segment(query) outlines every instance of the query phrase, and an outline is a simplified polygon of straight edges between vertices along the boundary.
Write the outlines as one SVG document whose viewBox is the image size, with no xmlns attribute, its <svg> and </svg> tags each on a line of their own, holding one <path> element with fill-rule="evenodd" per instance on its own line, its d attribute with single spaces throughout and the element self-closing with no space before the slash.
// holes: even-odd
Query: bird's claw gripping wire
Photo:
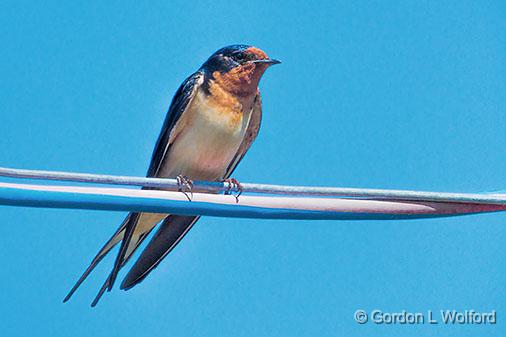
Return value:
<svg viewBox="0 0 506 337">
<path fill-rule="evenodd" d="M 184 194 L 188 199 L 190 201 L 192 201 L 193 195 L 193 191 L 192 193 L 193 187 L 193 181 L 187 177 L 182 175 L 178 175 L 176 178 L 178 186 L 178 190 Z"/>
<path fill-rule="evenodd" d="M 243 188 L 241 184 L 234 178 L 229 178 L 224 180 L 224 183 L 227 183 L 227 187 L 225 191 L 224 192 L 225 195 L 231 195 L 234 190 L 235 192 L 234 196 L 237 204 L 239 201 L 239 197 L 243 192 Z"/>
</svg>

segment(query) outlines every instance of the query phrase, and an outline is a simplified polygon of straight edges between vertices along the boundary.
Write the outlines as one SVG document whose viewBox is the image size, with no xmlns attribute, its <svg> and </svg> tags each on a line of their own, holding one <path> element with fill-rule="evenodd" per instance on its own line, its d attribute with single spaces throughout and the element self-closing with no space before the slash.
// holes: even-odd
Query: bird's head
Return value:
<svg viewBox="0 0 506 337">
<path fill-rule="evenodd" d="M 269 66 L 280 63 L 280 61 L 269 58 L 265 52 L 255 47 L 246 45 L 232 45 L 221 49 L 217 51 L 202 65 L 201 70 L 203 70 L 208 80 L 214 81 L 228 91 L 237 95 L 247 95 L 256 92 L 258 84 L 262 75 Z"/>
</svg>

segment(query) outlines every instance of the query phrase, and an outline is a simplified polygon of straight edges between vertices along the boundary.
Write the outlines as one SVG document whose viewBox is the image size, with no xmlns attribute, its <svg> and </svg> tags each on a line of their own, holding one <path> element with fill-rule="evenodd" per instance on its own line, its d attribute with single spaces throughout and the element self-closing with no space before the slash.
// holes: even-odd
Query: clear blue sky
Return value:
<svg viewBox="0 0 506 337">
<path fill-rule="evenodd" d="M 506 5 L 504 1 L 378 1 L 367 2 L 329 1 L 300 6 L 293 3 L 212 1 L 198 5 L 189 1 L 113 2 L 75 5 L 63 2 L 1 1 L 0 6 L 0 166 L 143 176 L 169 103 L 180 82 L 218 48 L 238 42 L 256 45 L 284 63 L 269 70 L 261 83 L 265 110 L 260 136 L 234 175 L 245 182 L 455 191 L 488 191 L 506 188 Z M 105 260 L 69 303 L 61 304 L 64 296 L 96 252 L 123 219 L 124 213 L 0 207 L 0 311 L 2 335 L 9 336 L 358 336 L 503 336 L 506 331 L 506 213 L 435 220 L 338 222 L 202 219 L 163 263 L 142 284 L 127 292 L 114 288 L 94 310 L 88 306 L 113 264 L 113 256 Z M 356 309 L 390 311 L 419 311 L 447 309 L 498 310 L 497 326 L 359 325 L 352 318 Z"/>
</svg>

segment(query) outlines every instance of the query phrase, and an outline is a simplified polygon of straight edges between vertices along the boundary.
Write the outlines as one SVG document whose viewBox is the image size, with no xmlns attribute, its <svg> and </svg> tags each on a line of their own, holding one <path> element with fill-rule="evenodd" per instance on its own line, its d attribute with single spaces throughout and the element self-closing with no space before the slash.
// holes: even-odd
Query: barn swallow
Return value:
<svg viewBox="0 0 506 337">
<path fill-rule="evenodd" d="M 223 181 L 235 181 L 230 176 L 249 148 L 258 134 L 262 114 L 260 92 L 258 88 L 259 81 L 267 68 L 280 62 L 268 57 L 266 53 L 256 47 L 245 45 L 232 45 L 221 49 L 212 54 L 199 70 L 187 78 L 178 89 L 171 103 L 153 153 L 146 177 L 173 178 L 187 177 L 192 180 Z M 112 289 L 119 270 L 124 266 L 151 231 L 158 223 L 162 222 L 157 231 L 128 273 L 119 288 L 126 290 L 141 282 L 179 242 L 198 220 L 200 216 L 185 216 L 166 214 L 132 212 L 128 214 L 118 229 L 102 248 L 65 298 L 64 302 L 68 301 L 72 295 L 101 260 L 114 246 L 121 242 L 120 249 L 116 258 L 113 269 L 92 303 L 94 307 L 105 291 Z"/>
</svg>

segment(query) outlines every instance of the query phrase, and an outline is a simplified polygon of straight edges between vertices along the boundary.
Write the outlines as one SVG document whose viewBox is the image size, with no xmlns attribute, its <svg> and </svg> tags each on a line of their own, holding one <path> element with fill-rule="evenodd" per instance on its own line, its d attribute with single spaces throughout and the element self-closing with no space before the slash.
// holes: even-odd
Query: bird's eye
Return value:
<svg viewBox="0 0 506 337">
<path fill-rule="evenodd" d="M 237 53 L 235 57 L 237 59 L 235 60 L 242 61 L 245 59 L 245 54 L 241 52 Z"/>
</svg>

